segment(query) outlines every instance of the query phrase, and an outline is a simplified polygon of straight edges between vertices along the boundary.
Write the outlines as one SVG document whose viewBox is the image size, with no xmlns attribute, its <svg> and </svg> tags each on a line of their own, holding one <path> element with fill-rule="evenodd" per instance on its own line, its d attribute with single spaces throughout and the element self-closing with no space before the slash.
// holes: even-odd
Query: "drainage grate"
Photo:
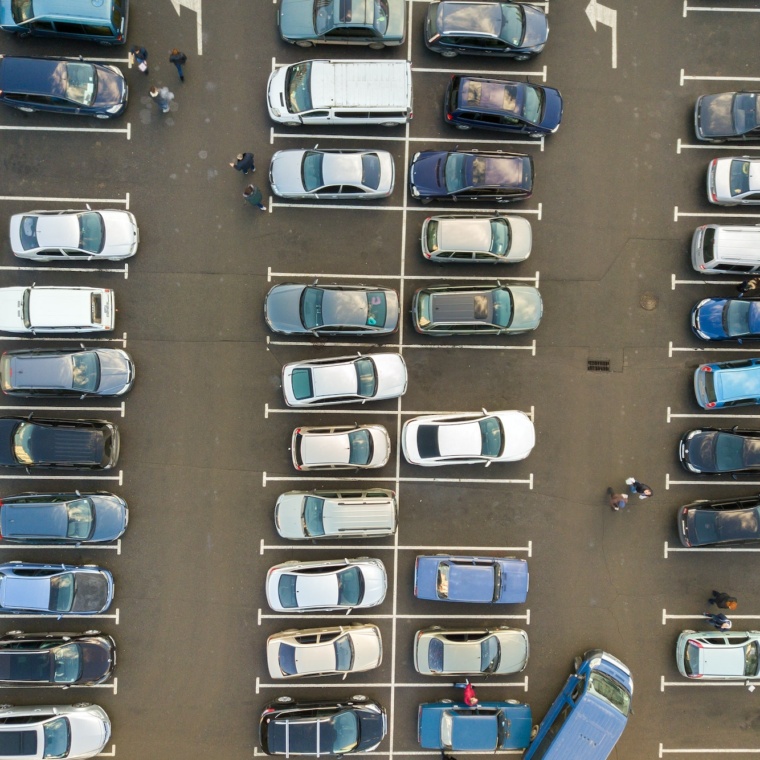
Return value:
<svg viewBox="0 0 760 760">
<path fill-rule="evenodd" d="M 591 372 L 610 372 L 610 360 L 587 360 L 587 370 Z"/>
</svg>

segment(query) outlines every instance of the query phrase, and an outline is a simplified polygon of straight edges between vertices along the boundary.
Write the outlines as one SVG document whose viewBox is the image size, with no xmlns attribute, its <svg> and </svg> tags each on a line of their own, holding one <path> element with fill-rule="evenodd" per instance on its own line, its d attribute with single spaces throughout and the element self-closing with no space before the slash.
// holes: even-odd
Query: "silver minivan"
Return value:
<svg viewBox="0 0 760 760">
<path fill-rule="evenodd" d="M 751 274 L 760 273 L 760 226 L 726 225 L 708 224 L 696 228 L 692 237 L 691 252 L 692 267 L 702 274 Z"/>
</svg>

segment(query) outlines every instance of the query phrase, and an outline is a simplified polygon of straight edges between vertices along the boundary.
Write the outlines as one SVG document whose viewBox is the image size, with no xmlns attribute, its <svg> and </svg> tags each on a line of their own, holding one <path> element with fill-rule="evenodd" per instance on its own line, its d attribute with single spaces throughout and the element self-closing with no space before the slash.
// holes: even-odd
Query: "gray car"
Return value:
<svg viewBox="0 0 760 760">
<path fill-rule="evenodd" d="M 747 156 L 731 158 L 717 158 L 712 160 L 708 166 L 707 179 L 707 192 L 708 200 L 714 204 L 727 206 L 740 205 L 755 205 L 760 204 L 760 159 Z"/>
<path fill-rule="evenodd" d="M 703 95 L 697 100 L 695 108 L 695 132 L 698 139 L 715 143 L 734 141 L 756 140 L 760 138 L 760 92 L 726 92 L 717 94 Z"/>
<path fill-rule="evenodd" d="M 760 678 L 760 631 L 696 631 L 686 630 L 679 635 L 676 650 L 676 663 L 680 674 L 689 678 L 705 680 L 744 681 Z"/>
</svg>

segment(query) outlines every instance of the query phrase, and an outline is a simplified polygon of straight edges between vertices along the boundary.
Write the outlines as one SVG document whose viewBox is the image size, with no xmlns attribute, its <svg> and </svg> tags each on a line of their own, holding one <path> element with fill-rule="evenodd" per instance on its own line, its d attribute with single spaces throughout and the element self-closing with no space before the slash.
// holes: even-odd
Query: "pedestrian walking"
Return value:
<svg viewBox="0 0 760 760">
<path fill-rule="evenodd" d="M 627 507 L 628 503 L 628 495 L 626 494 L 615 493 L 611 487 L 608 487 L 606 492 L 609 498 L 609 505 L 613 510 L 618 511 Z"/>
<path fill-rule="evenodd" d="M 236 157 L 236 161 L 229 164 L 230 166 L 246 175 L 250 172 L 255 172 L 254 157 L 253 153 L 247 152 L 245 153 L 239 153 Z"/>
<path fill-rule="evenodd" d="M 650 498 L 653 494 L 651 487 L 638 481 L 634 477 L 630 477 L 625 481 L 628 486 L 631 494 L 638 494 L 639 498 L 642 499 Z"/>
<path fill-rule="evenodd" d="M 717 630 L 730 630 L 732 627 L 732 623 L 725 614 L 721 613 L 717 614 L 706 613 L 702 613 L 708 620 L 709 624 L 713 626 Z"/>
<path fill-rule="evenodd" d="M 170 109 L 170 103 L 175 97 L 173 93 L 165 86 L 159 89 L 153 85 L 150 90 L 150 95 L 161 109 L 162 113 L 167 113 Z"/>
<path fill-rule="evenodd" d="M 177 69 L 181 83 L 184 82 L 184 77 L 183 66 L 186 64 L 187 56 L 176 48 L 173 48 L 170 52 L 169 60 Z"/>
<path fill-rule="evenodd" d="M 138 69 L 146 75 L 149 73 L 147 60 L 148 58 L 148 52 L 146 48 L 142 46 L 133 45 L 130 50 L 129 54 L 130 58 L 130 63 L 137 64 Z"/>
<path fill-rule="evenodd" d="M 258 207 L 261 211 L 266 211 L 266 206 L 262 203 L 263 195 L 260 189 L 254 185 L 248 185 L 243 192 L 243 197 L 250 205 Z"/>
<path fill-rule="evenodd" d="M 739 293 L 739 298 L 741 298 L 748 293 L 751 295 L 760 287 L 760 277 L 753 277 L 755 278 L 750 278 L 743 281 L 737 286 L 737 290 Z"/>
<path fill-rule="evenodd" d="M 723 609 L 735 610 L 738 605 L 737 599 L 724 592 L 719 592 L 713 589 L 712 593 L 712 597 L 708 600 L 708 604 L 715 604 L 718 608 Z"/>
</svg>

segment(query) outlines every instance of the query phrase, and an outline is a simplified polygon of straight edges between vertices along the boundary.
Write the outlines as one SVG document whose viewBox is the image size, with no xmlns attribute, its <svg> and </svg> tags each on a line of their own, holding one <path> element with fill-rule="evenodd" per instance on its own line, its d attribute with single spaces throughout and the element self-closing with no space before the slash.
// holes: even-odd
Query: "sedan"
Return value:
<svg viewBox="0 0 760 760">
<path fill-rule="evenodd" d="M 325 149 L 290 149 L 276 152 L 271 160 L 269 177 L 272 190 L 277 196 L 294 199 L 355 200 L 370 200 L 387 197 L 392 193 L 394 184 L 394 165 L 392 155 L 388 151 Z"/>
<path fill-rule="evenodd" d="M 17 257 L 39 261 L 109 260 L 116 261 L 131 257 L 136 253 L 139 240 L 139 232 L 134 215 L 126 210 L 79 211 L 68 210 L 64 211 L 35 211 L 13 215 L 10 221 L 10 238 L 12 251 Z"/>
<path fill-rule="evenodd" d="M 752 158 L 748 156 L 744 156 L 736 158 L 723 158 L 713 159 L 709 165 L 707 175 L 707 192 L 708 200 L 714 204 L 731 206 L 740 204 L 747 205 L 752 205 L 760 203 L 760 158 Z"/>
<path fill-rule="evenodd" d="M 432 200 L 445 201 L 464 201 L 509 202 L 527 199 L 532 195 L 534 178 L 533 161 L 531 156 L 501 152 L 481 152 L 473 151 L 425 151 L 414 154 L 410 168 L 409 177 L 411 196 L 429 204 Z"/>
<path fill-rule="evenodd" d="M 380 287 L 329 285 L 318 285 L 315 281 L 313 285 L 286 283 L 274 286 L 267 294 L 264 306 L 264 314 L 268 327 L 274 332 L 289 335 L 311 335 L 317 337 L 325 335 L 370 337 L 391 334 L 397 330 L 399 319 L 399 296 L 394 290 Z"/>
<path fill-rule="evenodd" d="M 118 428 L 112 423 L 102 420 L 74 420 L 33 418 L 29 417 L 0 417 L 0 467 L 101 469 L 110 469 L 116 465 L 119 456 L 120 440 Z"/>
<path fill-rule="evenodd" d="M 379 628 L 371 623 L 348 626 L 337 626 L 312 629 L 284 631 L 270 636 L 267 641 L 267 660 L 270 677 L 276 679 L 315 676 L 329 676 L 342 675 L 344 679 L 349 673 L 369 671 L 380 666 L 382 659 L 382 642 Z"/>
<path fill-rule="evenodd" d="M 339 703 L 327 702 L 295 703 L 288 697 L 281 697 L 266 706 L 261 716 L 259 728 L 259 739 L 263 752 L 268 755 L 338 755 L 361 752 L 369 752 L 376 749 L 387 733 L 387 714 L 380 704 L 361 695 Z"/>
<path fill-rule="evenodd" d="M 680 674 L 688 678 L 708 680 L 739 681 L 744 682 L 760 678 L 760 631 L 702 631 L 698 632 L 687 630 L 678 635 L 676 651 L 676 663 Z"/>
<path fill-rule="evenodd" d="M 62 545 L 103 544 L 113 542 L 122 536 L 128 524 L 128 508 L 124 499 L 107 492 L 77 492 L 71 493 L 23 493 L 18 495 L 2 497 L 0 501 L 0 541 L 9 543 L 26 545 L 45 544 Z"/>
<path fill-rule="evenodd" d="M 520 672 L 526 667 L 529 653 L 528 637 L 525 631 L 502 626 L 489 629 L 445 629 L 435 626 L 417 632 L 414 645 L 414 666 L 417 672 L 426 675 L 469 675 L 492 674 L 504 675 Z"/>
<path fill-rule="evenodd" d="M 730 141 L 754 140 L 760 138 L 760 105 L 758 92 L 728 92 L 719 94 L 703 95 L 697 100 L 695 108 L 695 132 L 698 139 L 715 143 Z"/>
<path fill-rule="evenodd" d="M 525 413 L 513 410 L 488 413 L 483 409 L 482 413 L 433 415 L 417 417 L 409 420 L 404 424 L 401 437 L 404 456 L 408 462 L 423 466 L 434 466 L 484 463 L 487 467 L 493 462 L 505 462 L 526 459 L 535 444 L 535 429 L 533 423 Z"/>
<path fill-rule="evenodd" d="M 107 611 L 113 601 L 114 583 L 111 572 L 93 565 L 77 566 L 61 564 L 50 565 L 21 562 L 0 563 L 0 610 L 4 612 L 38 615 L 68 616 L 97 615 Z"/>
<path fill-rule="evenodd" d="M 105 348 L 83 348 L 79 349 L 25 349 L 2 353 L 0 357 L 0 389 L 7 395 L 27 397 L 42 396 L 73 397 L 84 398 L 90 396 L 119 396 L 128 392 L 134 383 L 135 367 L 130 355 L 121 349 Z"/>
<path fill-rule="evenodd" d="M 689 431 L 680 439 L 679 454 L 681 463 L 688 472 L 700 474 L 730 474 L 751 473 L 760 470 L 760 430 L 742 430 L 735 427 L 728 430 L 708 428 Z"/>
<path fill-rule="evenodd" d="M 378 425 L 349 426 L 303 427 L 294 430 L 292 438 L 291 451 L 293 464 L 296 470 L 303 471 L 322 469 L 366 469 L 383 467 L 389 460 L 391 449 L 390 438 L 385 428 Z"/>
<path fill-rule="evenodd" d="M 694 389 L 697 402 L 703 408 L 708 409 L 760 404 L 760 359 L 748 359 L 700 365 L 694 373 Z"/>
<path fill-rule="evenodd" d="M 740 341 L 760 339 L 760 300 L 732 298 L 708 298 L 700 301 L 693 308 L 691 314 L 691 327 L 696 336 L 704 340 L 736 340 Z"/>
<path fill-rule="evenodd" d="M 521 285 L 513 286 L 482 284 L 463 286 L 440 285 L 418 289 L 414 294 L 412 304 L 412 317 L 415 330 L 420 333 L 435 336 L 466 335 L 515 335 L 534 330 L 539 326 L 543 312 L 542 300 L 538 288 Z"/>
<path fill-rule="evenodd" d="M 330 561 L 319 560 L 306 562 L 290 561 L 271 567 L 268 572 L 266 582 L 266 596 L 270 607 L 277 612 L 332 611 L 337 610 L 347 612 L 355 608 L 367 608 L 377 606 L 383 602 L 387 589 L 387 575 L 383 563 L 378 559 L 366 557 L 362 558 Z"/>
<path fill-rule="evenodd" d="M 285 402 L 290 407 L 311 407 L 391 399 L 402 396 L 406 392 L 408 379 L 406 365 L 401 354 L 388 354 L 358 355 L 354 357 L 340 357 L 291 363 L 284 366 L 282 372 L 282 385 Z"/>
<path fill-rule="evenodd" d="M 679 508 L 677 515 L 677 523 L 680 540 L 683 546 L 690 547 L 753 544 L 760 543 L 760 495 L 753 495 L 715 500 L 700 500 Z"/>
<path fill-rule="evenodd" d="M 529 585 L 528 561 L 513 558 L 440 555 L 418 556 L 415 563 L 414 596 L 420 599 L 450 602 L 498 604 L 526 602 Z"/>
<path fill-rule="evenodd" d="M 83 633 L 34 633 L 12 632 L 0 637 L 0 685 L 21 687 L 30 686 L 54 686 L 66 688 L 73 686 L 91 686 L 103 683 L 111 676 L 115 665 L 115 643 L 112 637 L 100 634 L 96 630 Z"/>
</svg>

